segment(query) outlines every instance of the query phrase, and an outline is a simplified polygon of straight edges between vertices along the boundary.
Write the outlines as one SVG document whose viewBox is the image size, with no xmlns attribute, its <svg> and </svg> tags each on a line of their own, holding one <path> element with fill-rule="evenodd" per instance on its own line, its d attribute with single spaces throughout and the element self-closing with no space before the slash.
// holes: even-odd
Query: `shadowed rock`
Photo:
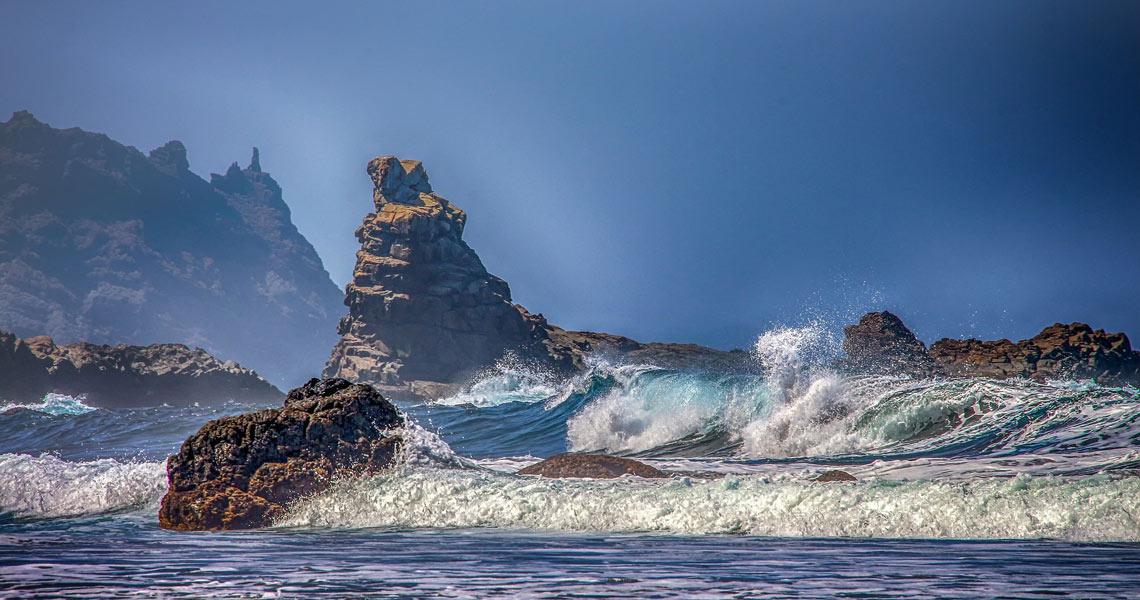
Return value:
<svg viewBox="0 0 1140 600">
<path fill-rule="evenodd" d="M 604 455 L 569 453 L 564 453 L 552 457 L 518 471 L 522 475 L 536 475 L 549 478 L 583 478 L 604 479 L 620 477 L 624 475 L 633 475 L 645 478 L 661 478 L 668 477 L 667 473 L 638 461 L 631 459 Z"/>
<path fill-rule="evenodd" d="M 406 423 L 397 409 L 370 386 L 350 383 L 342 379 L 313 380 L 289 393 L 283 407 L 213 420 L 184 442 L 178 454 L 167 460 L 169 487 L 159 510 L 159 523 L 164 528 L 180 530 L 248 529 L 268 526 L 283 513 L 289 501 L 324 490 L 334 476 L 375 474 L 392 466 L 403 439 L 398 431 Z"/>
<path fill-rule="evenodd" d="M 221 361 L 199 348 L 191 348 L 181 344 L 155 344 L 147 346 L 116 345 L 112 346 L 81 343 L 58 345 L 48 336 L 40 336 L 24 339 L 0 330 L 0 398 L 12 401 L 37 401 L 50 392 L 72 395 L 86 395 L 86 404 L 99 407 L 128 407 L 161 405 L 218 404 L 228 400 L 248 402 L 269 402 L 279 400 L 283 394 L 256 373 L 235 363 Z"/>
</svg>

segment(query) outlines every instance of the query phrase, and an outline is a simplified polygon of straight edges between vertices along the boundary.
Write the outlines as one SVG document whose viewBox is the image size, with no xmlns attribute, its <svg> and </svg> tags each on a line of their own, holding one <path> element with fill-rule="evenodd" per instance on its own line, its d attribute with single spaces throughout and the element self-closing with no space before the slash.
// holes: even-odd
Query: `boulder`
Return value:
<svg viewBox="0 0 1140 600">
<path fill-rule="evenodd" d="M 669 477 L 667 473 L 636 460 L 606 455 L 570 453 L 563 453 L 529 466 L 519 471 L 520 475 L 536 475 L 549 478 L 582 478 L 605 479 L 620 477 L 624 475 L 632 475 L 645 478 L 660 478 Z"/>
<path fill-rule="evenodd" d="M 854 482 L 858 479 L 846 471 L 838 470 L 827 470 L 822 473 L 812 481 L 819 483 L 850 482 Z"/>
<path fill-rule="evenodd" d="M 289 501 L 324 490 L 334 476 L 375 474 L 392 467 L 402 443 L 401 429 L 406 422 L 396 407 L 370 386 L 351 383 L 342 379 L 313 379 L 288 394 L 283 407 L 212 420 L 182 444 L 181 450 L 167 461 L 169 487 L 159 510 L 159 523 L 163 528 L 179 530 L 249 529 L 268 526 L 283 513 Z"/>
</svg>

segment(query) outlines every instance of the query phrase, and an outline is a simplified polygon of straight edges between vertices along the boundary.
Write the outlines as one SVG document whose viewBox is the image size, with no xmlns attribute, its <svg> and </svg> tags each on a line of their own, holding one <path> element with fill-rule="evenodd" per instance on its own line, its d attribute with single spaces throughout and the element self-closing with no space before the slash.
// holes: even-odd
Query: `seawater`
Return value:
<svg viewBox="0 0 1140 600">
<path fill-rule="evenodd" d="M 831 370 L 835 344 L 820 327 L 768 331 L 757 340 L 755 373 L 705 373 L 597 361 L 582 375 L 565 380 L 506 359 L 451 399 L 401 407 L 415 424 L 399 467 L 381 476 L 342 479 L 322 494 L 299 500 L 274 528 L 250 532 L 190 534 L 159 530 L 154 513 L 166 487 L 164 459 L 207 420 L 259 408 L 237 402 L 218 406 L 111 410 L 90 408 L 79 397 L 51 396 L 36 404 L 5 404 L 0 415 L 0 595 L 33 597 L 306 597 L 323 592 L 336 597 L 631 596 L 676 597 L 950 597 L 1017 596 L 1137 597 L 1140 586 L 1140 391 L 1072 381 L 1037 382 L 854 376 Z M 563 450 L 616 452 L 684 475 L 666 480 L 547 480 L 513 475 L 520 467 Z M 818 484 L 811 479 L 834 467 L 856 475 L 856 484 Z"/>
</svg>

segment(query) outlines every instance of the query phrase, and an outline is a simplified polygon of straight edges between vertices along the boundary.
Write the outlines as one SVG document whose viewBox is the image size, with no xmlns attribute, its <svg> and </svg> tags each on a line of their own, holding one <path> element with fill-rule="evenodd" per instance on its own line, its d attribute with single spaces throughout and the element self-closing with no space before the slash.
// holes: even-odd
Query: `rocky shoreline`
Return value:
<svg viewBox="0 0 1140 600">
<path fill-rule="evenodd" d="M 58 346 L 50 337 L 44 336 L 22 339 L 10 333 L 0 331 L 0 397 L 8 401 L 36 401 L 48 393 L 83 395 L 90 406 L 111 408 L 168 405 L 213 404 L 229 400 L 248 402 L 269 402 L 279 400 L 284 394 L 253 371 L 233 362 L 223 362 L 201 349 L 178 344 L 156 344 L 147 346 L 115 345 L 98 345 L 82 342 Z"/>
<path fill-rule="evenodd" d="M 1133 350 L 1127 335 L 1096 330 L 1084 323 L 1052 324 L 1030 339 L 1013 342 L 1007 339 L 988 341 L 973 339 L 940 339 L 928 348 L 893 313 L 883 311 L 864 314 L 858 323 L 845 328 L 843 346 L 846 356 L 842 364 L 849 371 L 909 375 L 917 377 L 981 377 L 997 379 L 1024 378 L 1039 381 L 1063 379 L 1093 380 L 1102 385 L 1140 384 L 1140 352 Z"/>
</svg>

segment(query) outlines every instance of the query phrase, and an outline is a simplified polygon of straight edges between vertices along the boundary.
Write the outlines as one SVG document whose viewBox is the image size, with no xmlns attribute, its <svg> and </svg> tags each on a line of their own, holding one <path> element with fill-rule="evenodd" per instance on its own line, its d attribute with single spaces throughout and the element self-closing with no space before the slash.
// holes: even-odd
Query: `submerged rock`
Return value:
<svg viewBox="0 0 1140 600">
<path fill-rule="evenodd" d="M 823 472 L 812 481 L 819 483 L 846 482 L 854 482 L 858 479 L 846 471 L 838 470 L 829 470 Z"/>
<path fill-rule="evenodd" d="M 169 487 L 159 510 L 159 523 L 164 528 L 180 530 L 246 529 L 268 526 L 283 513 L 288 503 L 299 497 L 324 490 L 334 476 L 375 474 L 392 466 L 403 439 L 399 431 L 406 422 L 397 409 L 371 386 L 354 384 L 342 379 L 314 379 L 289 393 L 283 407 L 213 420 L 184 442 L 178 454 L 167 460 Z"/>
<path fill-rule="evenodd" d="M 178 344 L 155 344 L 147 346 L 116 345 L 112 346 L 81 343 L 58 345 L 48 336 L 40 336 L 24 339 L 0 330 L 0 397 L 17 401 L 35 401 L 50 393 L 85 395 L 87 405 L 99 407 L 124 407 L 221 403 L 227 400 L 266 402 L 279 400 L 283 394 L 253 371 L 232 362 L 223 362 L 201 349 Z"/>
<path fill-rule="evenodd" d="M 535 464 L 526 467 L 517 473 L 524 475 L 536 475 L 549 478 L 585 478 L 604 479 L 620 477 L 624 475 L 633 475 L 645 478 L 660 478 L 669 477 L 667 473 L 641 462 L 631 459 L 606 455 L 565 453 L 554 456 Z"/>
</svg>

